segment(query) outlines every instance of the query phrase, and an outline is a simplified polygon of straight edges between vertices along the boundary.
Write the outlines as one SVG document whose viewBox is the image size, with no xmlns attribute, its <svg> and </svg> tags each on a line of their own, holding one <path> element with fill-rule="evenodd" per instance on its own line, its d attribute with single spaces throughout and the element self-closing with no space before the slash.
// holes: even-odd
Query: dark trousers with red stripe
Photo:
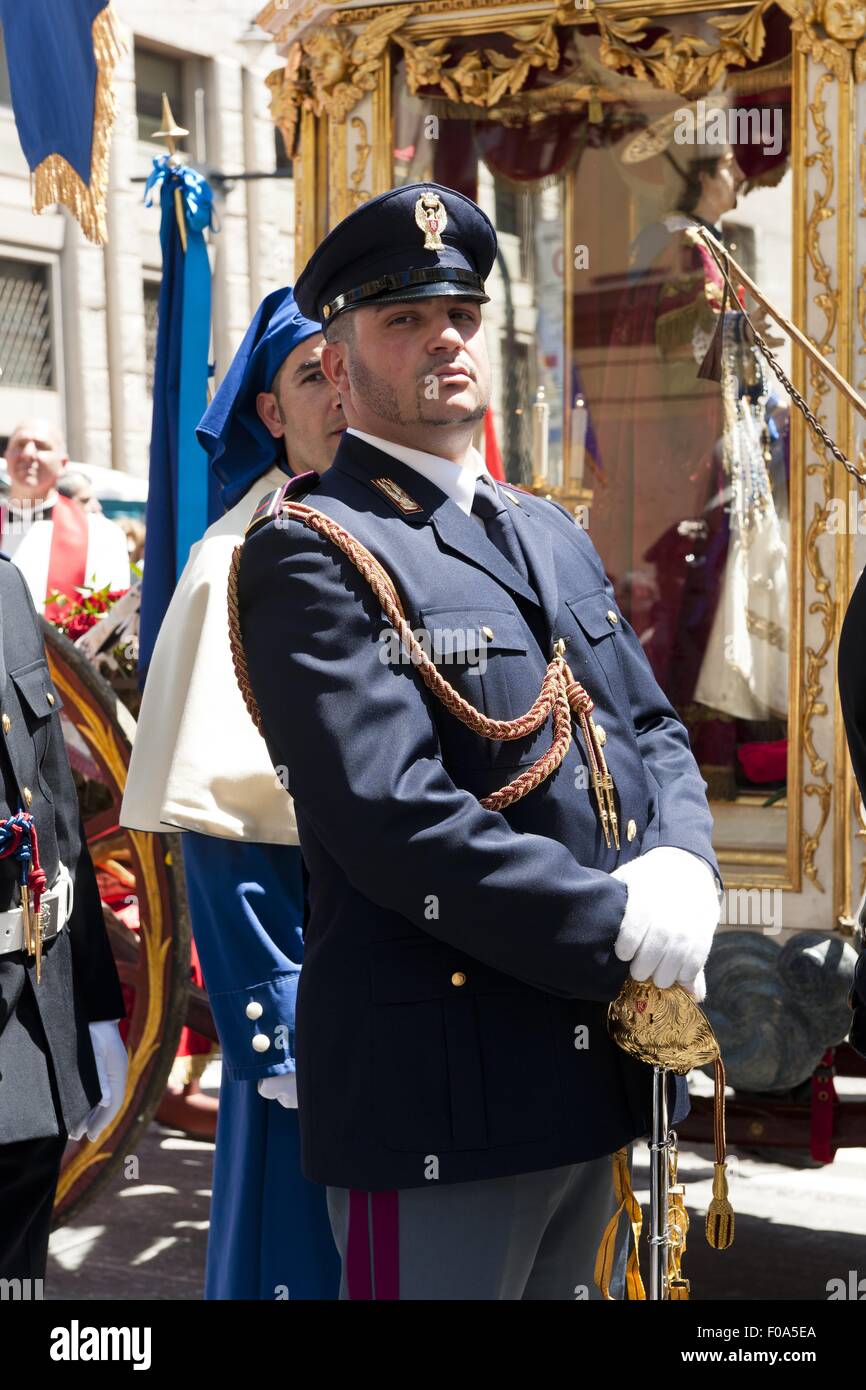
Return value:
<svg viewBox="0 0 866 1390">
<path fill-rule="evenodd" d="M 594 1281 L 595 1260 L 606 1224 L 616 1209 L 611 1156 L 533 1173 L 463 1183 L 379 1192 L 329 1187 L 327 1191 L 330 1221 L 342 1262 L 341 1299 L 460 1300 L 595 1300 L 601 1297 Z M 623 1298 L 630 1223 L 623 1216 L 618 1234 L 610 1294 Z"/>
</svg>

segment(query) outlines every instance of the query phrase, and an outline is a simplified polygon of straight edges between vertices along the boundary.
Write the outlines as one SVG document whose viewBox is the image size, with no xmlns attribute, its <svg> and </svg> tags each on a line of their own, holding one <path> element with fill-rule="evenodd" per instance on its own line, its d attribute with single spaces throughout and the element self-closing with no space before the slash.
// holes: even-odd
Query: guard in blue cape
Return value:
<svg viewBox="0 0 866 1390">
<path fill-rule="evenodd" d="M 161 628 L 148 674 L 121 816 L 124 825 L 151 831 L 181 830 L 192 928 L 222 1048 L 222 1070 L 205 1296 L 209 1298 L 324 1299 L 336 1297 L 340 1272 L 322 1190 L 300 1174 L 294 1047 L 294 1007 L 301 962 L 305 891 L 292 802 L 242 704 L 232 669 L 226 619 L 226 590 L 230 559 L 262 491 L 306 470 L 326 471 L 345 425 L 337 394 L 320 371 L 321 325 L 301 315 L 288 288 L 265 298 L 197 432 L 221 487 L 226 512 L 193 548 Z"/>
</svg>

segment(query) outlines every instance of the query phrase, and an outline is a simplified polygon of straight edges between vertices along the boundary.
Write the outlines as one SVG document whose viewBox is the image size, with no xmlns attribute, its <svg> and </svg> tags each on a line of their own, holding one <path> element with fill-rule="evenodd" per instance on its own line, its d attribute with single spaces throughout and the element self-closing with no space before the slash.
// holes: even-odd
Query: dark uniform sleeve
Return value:
<svg viewBox="0 0 866 1390">
<path fill-rule="evenodd" d="M 421 930 L 520 980 L 560 996 L 603 1001 L 615 998 L 630 969 L 613 954 L 627 899 L 626 887 L 607 873 L 580 865 L 565 846 L 544 836 L 514 832 L 504 816 L 481 806 L 476 797 L 456 786 L 445 768 L 426 689 L 409 666 L 382 664 L 378 635 L 385 621 L 367 583 L 333 547 L 298 524 L 268 525 L 246 540 L 240 570 L 240 611 L 250 677 L 264 720 L 266 739 L 274 765 L 288 768 L 289 786 L 299 812 L 357 891 L 379 906 L 399 914 Z"/>
<path fill-rule="evenodd" d="M 50 738 L 42 769 L 43 778 L 50 789 L 55 809 L 55 829 L 60 860 L 69 869 L 74 885 L 73 910 L 68 924 L 76 989 L 89 1022 L 123 1018 L 126 1013 L 120 985 L 107 934 L 94 870 L 87 846 L 80 814 L 79 802 L 62 733 L 61 720 L 57 717 L 50 720 Z M 22 576 L 21 585 L 38 629 L 39 620 L 28 586 Z"/>
</svg>

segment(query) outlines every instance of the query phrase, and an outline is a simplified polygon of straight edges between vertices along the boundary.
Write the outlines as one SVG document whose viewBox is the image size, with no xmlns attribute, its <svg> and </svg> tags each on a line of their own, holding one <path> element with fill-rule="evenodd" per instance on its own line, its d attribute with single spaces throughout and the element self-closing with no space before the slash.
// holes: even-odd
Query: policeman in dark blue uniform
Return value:
<svg viewBox="0 0 866 1390">
<path fill-rule="evenodd" d="M 67 1137 L 95 1139 L 121 1108 L 126 1081 L 127 1055 L 116 1024 L 126 1012 L 108 939 L 96 879 L 83 832 L 78 800 L 61 729 L 62 698 L 49 673 L 38 617 L 25 579 L 6 554 L 0 552 L 0 967 L 0 1279 L 40 1279 L 44 1274 L 54 1196 Z M 41 888 L 39 921 L 33 911 Z"/>
<path fill-rule="evenodd" d="M 598 1296 L 593 1280 L 596 1249 L 615 1202 L 610 1156 L 650 1129 L 650 1072 L 608 1040 L 605 1012 L 629 973 L 664 986 L 679 981 L 703 998 L 703 966 L 720 913 L 710 815 L 685 731 L 652 675 L 638 640 L 621 613 L 590 539 L 558 505 L 493 481 L 470 440 L 489 402 L 489 368 L 480 313 L 497 241 L 490 221 L 471 200 L 437 184 L 412 184 L 358 207 L 324 239 L 296 284 L 297 303 L 326 328 L 322 368 L 338 390 L 349 427 L 323 479 L 291 482 L 262 502 L 244 541 L 235 594 L 247 674 L 272 760 L 293 794 L 312 894 L 297 1012 L 297 1060 L 304 1173 L 327 1186 L 331 1222 L 343 1262 L 343 1297 L 561 1299 Z M 390 576 L 409 627 L 464 705 L 423 680 L 373 594 L 369 561 L 311 523 L 298 501 L 354 538 Z M 536 766 L 553 740 L 552 725 L 502 727 L 531 710 L 546 679 L 565 680 L 573 716 L 559 766 Z M 688 1112 L 685 1081 L 677 1079 L 671 1097 L 673 1124 Z M 493 795 L 518 779 L 519 797 Z"/>
</svg>

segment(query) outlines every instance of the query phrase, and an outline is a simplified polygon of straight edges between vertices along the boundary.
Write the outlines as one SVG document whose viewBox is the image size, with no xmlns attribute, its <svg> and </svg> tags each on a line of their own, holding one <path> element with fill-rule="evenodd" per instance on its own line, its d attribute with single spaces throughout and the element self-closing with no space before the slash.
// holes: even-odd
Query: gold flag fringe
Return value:
<svg viewBox="0 0 866 1390">
<path fill-rule="evenodd" d="M 117 102 L 112 83 L 113 73 L 124 47 L 113 5 L 109 3 L 95 18 L 92 27 L 92 39 L 97 71 L 95 88 L 90 177 L 87 184 L 63 156 L 53 153 L 40 162 L 31 175 L 32 208 L 37 214 L 49 206 L 63 203 L 74 215 L 87 239 L 99 245 L 107 243 L 106 206 L 111 136 L 116 115 Z"/>
</svg>

